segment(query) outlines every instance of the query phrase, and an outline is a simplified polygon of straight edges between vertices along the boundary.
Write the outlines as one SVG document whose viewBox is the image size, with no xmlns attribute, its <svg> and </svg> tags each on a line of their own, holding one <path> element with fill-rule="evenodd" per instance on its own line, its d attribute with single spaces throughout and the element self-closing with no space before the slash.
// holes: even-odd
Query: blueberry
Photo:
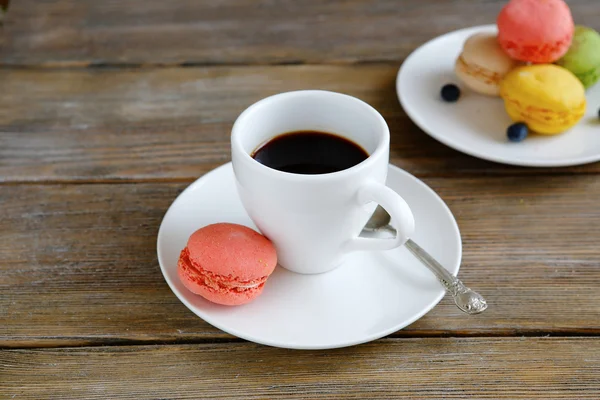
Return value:
<svg viewBox="0 0 600 400">
<path fill-rule="evenodd" d="M 456 102 L 459 98 L 461 93 L 459 88 L 456 85 L 452 84 L 447 84 L 442 87 L 441 92 L 441 96 L 444 101 L 449 102 Z"/>
<path fill-rule="evenodd" d="M 509 140 L 513 142 L 520 142 L 524 140 L 527 136 L 529 131 L 528 126 L 524 123 L 516 123 L 512 125 L 507 129 L 507 135 Z"/>
</svg>

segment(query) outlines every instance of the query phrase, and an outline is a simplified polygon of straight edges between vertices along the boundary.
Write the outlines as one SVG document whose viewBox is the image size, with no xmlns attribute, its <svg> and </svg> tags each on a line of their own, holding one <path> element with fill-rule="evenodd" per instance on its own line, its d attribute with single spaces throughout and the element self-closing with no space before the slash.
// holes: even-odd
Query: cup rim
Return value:
<svg viewBox="0 0 600 400">
<path fill-rule="evenodd" d="M 353 174 L 374 164 L 378 158 L 382 156 L 385 152 L 390 140 L 389 128 L 383 116 L 373 107 L 364 101 L 352 96 L 345 94 L 331 91 L 321 90 L 299 90 L 279 93 L 262 99 L 256 102 L 244 110 L 237 118 L 232 128 L 231 141 L 232 149 L 238 152 L 244 161 L 248 163 L 262 172 L 276 177 L 297 180 L 309 180 L 313 181 L 344 177 Z M 382 133 L 381 137 L 374 151 L 363 161 L 349 168 L 337 172 L 321 174 L 297 174 L 277 170 L 267 166 L 257 161 L 244 149 L 240 138 L 241 126 L 249 116 L 255 112 L 260 108 L 266 106 L 275 101 L 278 101 L 285 97 L 306 96 L 333 96 L 340 97 L 358 103 L 374 116 L 379 123 L 379 129 Z M 334 132 L 330 132 L 340 136 L 344 136 Z"/>
</svg>

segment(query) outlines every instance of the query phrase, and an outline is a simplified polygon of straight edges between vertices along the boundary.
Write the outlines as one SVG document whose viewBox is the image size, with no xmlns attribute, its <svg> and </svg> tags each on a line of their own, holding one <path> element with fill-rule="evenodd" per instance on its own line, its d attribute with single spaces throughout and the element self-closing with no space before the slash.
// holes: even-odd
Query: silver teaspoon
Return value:
<svg viewBox="0 0 600 400">
<path fill-rule="evenodd" d="M 462 311 L 468 314 L 477 314 L 487 310 L 487 302 L 481 295 L 467 287 L 457 278 L 451 274 L 440 264 L 413 240 L 409 239 L 405 244 L 409 251 L 427 267 L 431 271 L 432 271 L 439 281 L 453 298 L 458 308 Z M 395 234 L 396 230 L 390 224 L 391 216 L 379 205 L 364 228 L 364 231 L 369 232 L 383 231 Z"/>
</svg>

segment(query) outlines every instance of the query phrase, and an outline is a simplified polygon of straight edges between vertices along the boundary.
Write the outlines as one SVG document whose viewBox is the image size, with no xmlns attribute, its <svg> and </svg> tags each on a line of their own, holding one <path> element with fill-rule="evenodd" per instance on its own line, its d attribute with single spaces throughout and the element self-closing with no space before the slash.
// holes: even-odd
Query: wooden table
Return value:
<svg viewBox="0 0 600 400">
<path fill-rule="evenodd" d="M 67 0 L 19 0 L 10 5 L 0 43 L 0 399 L 293 398 L 479 398 L 600 399 L 600 163 L 561 169 L 526 169 L 485 162 L 455 151 L 426 136 L 410 121 L 398 103 L 394 88 L 395 75 L 403 59 L 423 42 L 447 31 L 493 22 L 504 1 L 494 0 L 319 1 Z M 463 316 L 447 298 L 422 319 L 384 339 L 356 347 L 327 351 L 296 351 L 265 347 L 234 338 L 197 318 L 169 290 L 160 272 L 155 249 L 158 226 L 169 204 L 193 179 L 230 160 L 229 137 L 232 122 L 245 107 L 266 96 L 305 87 L 345 92 L 371 103 L 384 115 L 392 131 L 391 162 L 419 177 L 439 193 L 453 211 L 462 232 L 464 250 L 461 277 L 487 297 L 491 305 L 485 314 L 474 317 Z M 576 22 L 600 29 L 599 0 L 570 0 Z"/>
</svg>

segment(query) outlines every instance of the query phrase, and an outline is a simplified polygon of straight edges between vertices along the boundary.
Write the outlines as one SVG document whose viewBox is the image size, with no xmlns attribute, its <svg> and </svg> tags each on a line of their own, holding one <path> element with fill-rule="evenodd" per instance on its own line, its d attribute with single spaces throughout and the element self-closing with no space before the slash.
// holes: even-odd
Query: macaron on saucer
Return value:
<svg viewBox="0 0 600 400">
<path fill-rule="evenodd" d="M 467 154 L 491 161 L 513 165 L 537 167 L 557 167 L 577 165 L 600 161 L 600 127 L 597 114 L 600 107 L 600 84 L 592 87 L 586 92 L 587 104 L 586 114 L 578 124 L 568 131 L 556 136 L 530 135 L 525 141 L 518 143 L 508 142 L 506 135 L 507 129 L 513 122 L 505 110 L 502 98 L 480 95 L 460 83 L 455 73 L 455 63 L 467 39 L 477 33 L 497 33 L 496 25 L 487 25 L 455 31 L 433 39 L 416 50 L 404 61 L 397 76 L 396 87 L 400 103 L 413 122 L 429 135 L 450 147 Z M 454 103 L 446 103 L 440 99 L 440 89 L 447 83 L 456 83 L 463 90 L 460 99 Z"/>
<path fill-rule="evenodd" d="M 165 215 L 159 230 L 157 243 L 158 261 L 166 281 L 178 299 L 194 313 L 212 325 L 228 333 L 247 340 L 276 347 L 300 349 L 322 349 L 344 347 L 371 341 L 396 332 L 422 317 L 440 301 L 445 293 L 435 277 L 404 248 L 381 252 L 353 252 L 339 268 L 327 273 L 315 275 L 300 275 L 278 266 L 265 283 L 262 293 L 250 303 L 237 306 L 218 305 L 209 301 L 187 289 L 178 277 L 178 259 L 191 234 L 199 228 L 213 223 L 226 222 L 240 224 L 256 229 L 244 209 L 238 196 L 231 164 L 226 164 L 201 177 L 178 196 Z M 461 258 L 461 238 L 455 219 L 446 205 L 431 189 L 418 179 L 394 166 L 389 166 L 388 185 L 402 195 L 413 211 L 417 225 L 414 238 L 451 272 L 457 275 Z"/>
<path fill-rule="evenodd" d="M 185 248 L 181 252 L 178 263 L 178 272 L 180 280 L 188 290 L 218 304 L 236 306 L 251 302 L 262 293 L 266 281 L 277 265 L 277 257 L 274 245 L 266 238 L 254 230 L 243 225 L 226 223 L 217 223 L 204 226 L 193 233 L 190 237 Z"/>
</svg>

